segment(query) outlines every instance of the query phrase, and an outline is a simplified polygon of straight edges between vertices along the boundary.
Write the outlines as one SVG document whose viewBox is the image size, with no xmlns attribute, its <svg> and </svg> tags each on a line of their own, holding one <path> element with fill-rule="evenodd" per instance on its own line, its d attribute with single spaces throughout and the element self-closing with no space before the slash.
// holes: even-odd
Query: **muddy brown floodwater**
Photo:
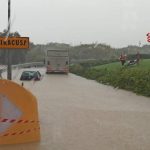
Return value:
<svg viewBox="0 0 150 150">
<path fill-rule="evenodd" d="M 99 84 L 94 81 L 88 80 L 72 74 L 67 75 L 57 74 L 51 75 L 44 75 L 43 79 L 42 81 L 33 82 L 33 81 L 28 82 L 24 82 L 24 86 L 31 91 L 37 98 L 39 107 L 39 111 L 41 126 L 41 141 L 38 143 L 34 143 L 15 145 L 4 146 L 0 146 L 0 150 L 150 150 L 150 98 L 143 97 L 126 91 L 115 89 L 111 87 Z M 14 73 L 14 80 L 20 84 L 19 78 L 21 71 L 18 73 Z M 45 70 L 40 68 L 40 71 L 44 74 Z"/>
</svg>

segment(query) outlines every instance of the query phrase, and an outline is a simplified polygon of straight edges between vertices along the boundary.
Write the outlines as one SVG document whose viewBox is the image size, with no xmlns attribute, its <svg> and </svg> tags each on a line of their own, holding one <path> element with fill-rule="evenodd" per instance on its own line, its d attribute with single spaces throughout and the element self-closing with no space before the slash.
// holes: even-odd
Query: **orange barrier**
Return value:
<svg viewBox="0 0 150 150">
<path fill-rule="evenodd" d="M 0 80 L 0 145 L 5 144 L 16 144 L 29 142 L 38 141 L 40 140 L 40 129 L 38 115 L 37 103 L 36 99 L 31 93 L 21 86 L 11 81 L 5 80 Z"/>
</svg>

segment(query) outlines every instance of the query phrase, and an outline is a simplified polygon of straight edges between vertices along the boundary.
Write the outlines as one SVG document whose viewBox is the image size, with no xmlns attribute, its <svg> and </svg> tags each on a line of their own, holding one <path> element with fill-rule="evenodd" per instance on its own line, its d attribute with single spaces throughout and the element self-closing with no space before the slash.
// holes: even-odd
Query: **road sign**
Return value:
<svg viewBox="0 0 150 150">
<path fill-rule="evenodd" d="M 29 49 L 29 38 L 27 37 L 7 37 L 9 38 L 5 37 L 0 37 L 0 48 L 3 49 Z"/>
<path fill-rule="evenodd" d="M 150 33 L 147 33 L 147 42 L 150 42 Z"/>
</svg>

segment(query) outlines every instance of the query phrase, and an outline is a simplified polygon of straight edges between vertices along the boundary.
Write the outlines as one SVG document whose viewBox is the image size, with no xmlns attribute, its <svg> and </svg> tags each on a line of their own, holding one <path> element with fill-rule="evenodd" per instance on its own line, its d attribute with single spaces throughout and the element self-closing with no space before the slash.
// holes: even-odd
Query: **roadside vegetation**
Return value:
<svg viewBox="0 0 150 150">
<path fill-rule="evenodd" d="M 102 65 L 100 65 L 92 66 L 86 65 L 90 67 L 84 67 L 87 66 L 83 63 L 77 64 L 70 67 L 70 70 L 71 72 L 84 77 L 88 79 L 96 80 L 98 82 L 106 85 L 110 85 L 116 88 L 124 89 L 127 90 L 132 91 L 138 94 L 150 97 L 150 59 L 141 60 L 141 61 L 139 65 L 127 66 L 123 66 L 123 68 L 119 62 L 115 62 Z"/>
<path fill-rule="evenodd" d="M 82 44 L 75 46 L 63 43 L 58 43 L 52 42 L 45 44 L 35 44 L 30 41 L 30 46 L 29 50 L 11 50 L 10 54 L 11 58 L 11 64 L 18 64 L 30 62 L 44 62 L 45 56 L 47 50 L 64 49 L 69 49 L 70 65 L 71 63 L 70 70 L 71 72 L 90 79 L 95 80 L 101 83 L 114 86 L 116 88 L 120 88 L 132 91 L 138 94 L 150 97 L 150 45 L 143 45 L 142 47 L 136 46 L 129 46 L 122 48 L 114 48 L 109 45 L 98 43 Z M 128 60 L 134 60 L 138 50 L 139 53 L 140 51 L 140 55 L 143 60 L 141 60 L 139 65 L 131 66 L 126 66 L 122 67 L 118 60 L 120 54 L 127 54 Z M 0 54 L 0 64 L 5 65 L 7 64 L 8 58 L 7 52 L 5 49 L 1 49 Z M 9 34 L 11 36 L 20 37 L 21 35 L 17 31 Z M 0 37 L 3 37 L 7 35 L 7 30 L 3 30 L 5 31 L 0 32 Z"/>
<path fill-rule="evenodd" d="M 43 62 L 45 58 L 45 55 L 47 50 L 68 49 L 69 51 L 70 63 L 73 64 L 90 61 L 90 63 L 92 62 L 92 66 L 95 62 L 97 63 L 101 62 L 99 60 L 107 61 L 112 60 L 117 60 L 121 53 L 123 53 L 127 54 L 129 59 L 134 59 L 136 53 L 139 51 L 143 59 L 147 59 L 150 58 L 150 45 L 143 45 L 142 47 L 134 46 L 129 46 L 122 48 L 114 48 L 109 45 L 102 43 L 96 43 L 82 44 L 74 46 L 69 44 L 63 43 L 52 42 L 45 44 L 36 44 L 31 41 L 30 42 L 30 46 L 29 50 L 11 50 L 10 54 L 11 56 L 11 63 L 13 64 L 17 64 L 29 62 Z M 1 49 L 0 54 L 0 64 L 4 64 L 3 65 L 7 64 L 7 52 L 5 49 Z M 17 31 L 13 33 L 10 33 L 10 36 L 20 37 L 22 35 Z M 7 35 L 7 30 L 3 30 L 5 31 L 0 31 L 0 37 L 3 37 Z M 87 64 L 90 66 L 91 64 Z M 95 65 L 99 65 L 97 64 L 95 64 Z"/>
</svg>

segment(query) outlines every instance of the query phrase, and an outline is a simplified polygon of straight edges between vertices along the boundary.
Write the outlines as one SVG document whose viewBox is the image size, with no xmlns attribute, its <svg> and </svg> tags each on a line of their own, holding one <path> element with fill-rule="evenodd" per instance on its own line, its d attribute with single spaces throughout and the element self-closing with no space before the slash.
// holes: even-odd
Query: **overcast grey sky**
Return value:
<svg viewBox="0 0 150 150">
<path fill-rule="evenodd" d="M 142 44 L 146 44 L 146 33 L 150 32 L 150 7 L 150 0 L 12 0 L 12 31 L 18 31 L 23 36 L 29 36 L 31 40 L 35 43 L 62 42 L 74 44 L 85 43 L 91 43 L 96 42 L 109 44 L 114 47 L 121 47 L 133 44 L 137 46 L 140 40 Z M 0 0 L 0 31 L 7 27 L 7 0 Z"/>
</svg>

